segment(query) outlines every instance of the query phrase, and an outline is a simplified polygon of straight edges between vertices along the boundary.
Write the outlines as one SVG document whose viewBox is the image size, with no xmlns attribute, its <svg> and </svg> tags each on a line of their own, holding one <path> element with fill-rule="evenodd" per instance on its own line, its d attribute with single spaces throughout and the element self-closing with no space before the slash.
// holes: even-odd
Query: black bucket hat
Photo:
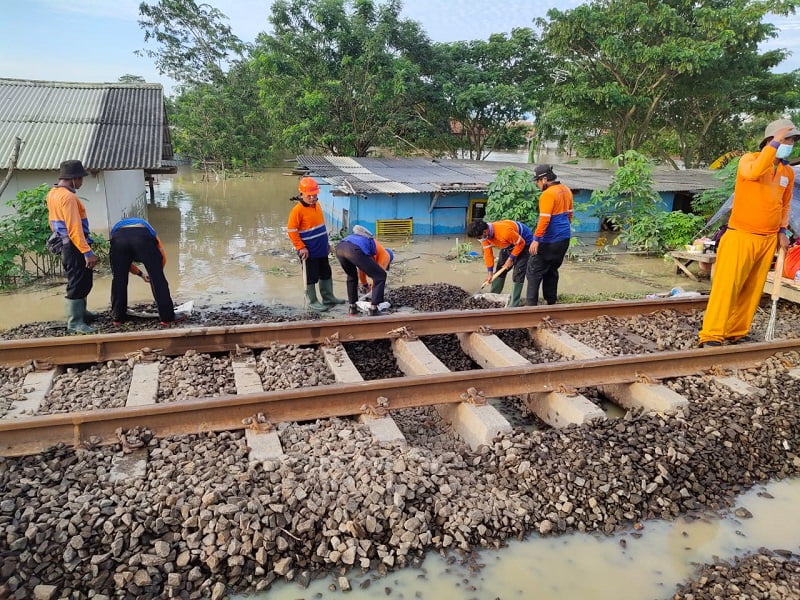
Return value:
<svg viewBox="0 0 800 600">
<path fill-rule="evenodd" d="M 552 165 L 548 164 L 540 164 L 535 166 L 534 171 L 534 179 L 537 180 L 545 176 L 549 177 L 554 174 Z"/>
<path fill-rule="evenodd" d="M 80 160 L 68 160 L 60 163 L 60 171 L 58 177 L 60 179 L 72 179 L 81 178 L 89 176 L 89 172 L 84 168 Z"/>
</svg>

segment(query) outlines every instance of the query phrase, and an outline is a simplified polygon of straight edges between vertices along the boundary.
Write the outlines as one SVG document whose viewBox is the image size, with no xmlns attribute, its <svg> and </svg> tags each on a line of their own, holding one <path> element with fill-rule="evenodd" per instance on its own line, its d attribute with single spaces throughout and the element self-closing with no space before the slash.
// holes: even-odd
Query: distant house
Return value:
<svg viewBox="0 0 800 600">
<path fill-rule="evenodd" d="M 315 177 L 321 186 L 320 199 L 330 230 L 348 229 L 357 224 L 389 233 L 411 233 L 421 235 L 464 234 L 469 221 L 485 216 L 488 186 L 496 177 L 497 171 L 505 167 L 533 170 L 533 164 L 487 161 L 462 161 L 415 158 L 359 158 L 312 156 L 299 156 L 298 173 Z M 662 198 L 664 211 L 687 210 L 694 194 L 720 185 L 711 172 L 704 170 L 657 170 L 653 173 L 655 188 Z M 560 181 L 572 189 L 577 204 L 589 201 L 592 191 L 607 188 L 612 179 L 613 170 L 557 164 L 554 169 Z M 596 232 L 601 230 L 600 219 L 578 212 L 577 232 Z"/>
<path fill-rule="evenodd" d="M 56 182 L 60 162 L 69 159 L 79 159 L 90 173 L 77 194 L 85 200 L 92 231 L 106 231 L 120 218 L 144 215 L 147 186 L 154 174 L 175 172 L 171 142 L 165 110 L 163 89 L 160 84 L 136 83 L 74 83 L 9 79 L 0 79 L 0 182 L 4 180 L 15 157 L 17 138 L 21 140 L 14 170 L 8 185 L 0 198 L 0 216 L 13 210 L 5 204 L 15 197 L 18 191 Z"/>
</svg>

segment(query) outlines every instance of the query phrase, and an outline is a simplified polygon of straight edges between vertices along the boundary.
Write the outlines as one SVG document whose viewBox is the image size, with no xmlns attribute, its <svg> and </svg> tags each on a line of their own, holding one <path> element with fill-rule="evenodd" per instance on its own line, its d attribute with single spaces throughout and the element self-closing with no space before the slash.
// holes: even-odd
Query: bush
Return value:
<svg viewBox="0 0 800 600">
<path fill-rule="evenodd" d="M 488 185 L 488 198 L 485 219 L 488 223 L 499 220 L 513 220 L 521 222 L 531 228 L 535 228 L 538 215 L 538 199 L 541 192 L 535 184 L 529 171 L 508 167 L 498 171 L 496 178 Z"/>
<path fill-rule="evenodd" d="M 643 216 L 631 224 L 629 228 L 623 231 L 620 236 L 629 249 L 663 253 L 671 250 L 680 249 L 692 241 L 702 229 L 705 223 L 705 219 L 697 215 L 676 211 L 672 212 L 662 212 Z"/>
</svg>

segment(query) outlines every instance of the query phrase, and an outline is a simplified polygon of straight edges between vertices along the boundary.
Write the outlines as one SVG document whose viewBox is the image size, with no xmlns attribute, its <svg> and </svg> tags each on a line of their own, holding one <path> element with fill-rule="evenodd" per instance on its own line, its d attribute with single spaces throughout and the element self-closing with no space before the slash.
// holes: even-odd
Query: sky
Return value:
<svg viewBox="0 0 800 600">
<path fill-rule="evenodd" d="M 141 75 L 146 81 L 163 83 L 167 94 L 173 93 L 174 82 L 159 74 L 150 58 L 137 56 L 133 53 L 145 47 L 143 30 L 137 25 L 139 0 L 4 0 L 0 23 L 0 78 L 10 78 L 90 82 L 115 82 L 124 74 Z M 491 33 L 510 32 L 512 28 L 531 26 L 533 18 L 544 17 L 551 7 L 568 10 L 581 3 L 577 0 L 402 0 L 402 16 L 419 22 L 432 40 L 440 42 L 487 38 Z M 260 32 L 269 31 L 268 17 L 271 0 L 204 0 L 225 14 L 234 34 L 244 41 L 251 43 Z M 763 48 L 784 47 L 794 53 L 776 69 L 786 72 L 800 67 L 800 15 L 788 17 L 776 17 L 769 19 L 781 29 L 781 35 Z"/>
</svg>

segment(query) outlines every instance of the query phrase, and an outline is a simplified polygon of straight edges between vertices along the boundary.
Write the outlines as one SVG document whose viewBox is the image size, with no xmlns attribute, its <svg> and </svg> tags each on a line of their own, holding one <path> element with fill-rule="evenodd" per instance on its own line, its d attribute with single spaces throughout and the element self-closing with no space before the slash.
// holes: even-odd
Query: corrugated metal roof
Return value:
<svg viewBox="0 0 800 600">
<path fill-rule="evenodd" d="M 494 180 L 499 170 L 508 167 L 533 171 L 535 165 L 531 164 L 493 161 L 458 161 L 439 159 L 407 158 L 363 158 L 308 156 L 298 156 L 297 161 L 310 175 L 323 179 L 341 193 L 350 194 L 390 193 L 394 194 L 439 192 L 448 193 L 468 191 L 481 193 L 487 191 L 488 184 Z M 718 187 L 720 183 L 709 170 L 677 170 L 658 168 L 653 171 L 654 189 L 659 192 L 695 192 Z M 556 164 L 554 169 L 560 181 L 574 190 L 606 190 L 612 181 L 614 171 L 609 169 L 562 164 Z"/>
<path fill-rule="evenodd" d="M 80 159 L 89 170 L 157 169 L 162 167 L 162 159 L 172 159 L 172 153 L 164 108 L 163 89 L 160 84 L 78 83 L 0 79 L 0 168 L 7 168 L 16 136 L 24 140 L 16 168 L 23 170 L 56 170 L 64 159 Z"/>
</svg>

